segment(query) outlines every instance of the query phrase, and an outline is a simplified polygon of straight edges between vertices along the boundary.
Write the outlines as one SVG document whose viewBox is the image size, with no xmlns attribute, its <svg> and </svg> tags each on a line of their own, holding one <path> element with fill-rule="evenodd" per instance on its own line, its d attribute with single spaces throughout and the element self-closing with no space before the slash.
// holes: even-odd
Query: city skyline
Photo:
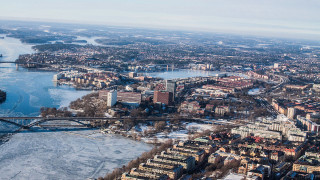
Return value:
<svg viewBox="0 0 320 180">
<path fill-rule="evenodd" d="M 87 24 L 111 25 L 124 26 L 153 28 L 183 30 L 191 30 L 211 32 L 230 33 L 244 35 L 271 36 L 276 37 L 292 38 L 311 39 L 315 40 L 320 38 L 320 19 L 317 7 L 320 7 L 320 2 L 312 0 L 307 2 L 299 0 L 287 1 L 289 0 L 277 1 L 273 0 L 267 1 L 256 1 L 248 0 L 240 1 L 231 0 L 226 2 L 217 0 L 209 1 L 205 0 L 195 1 L 186 0 L 164 1 L 149 1 L 143 0 L 131 1 L 125 0 L 117 1 L 111 0 L 105 1 L 97 0 L 89 1 L 83 0 L 79 1 L 71 0 L 67 2 L 60 0 L 55 1 L 47 0 L 43 1 L 33 0 L 27 2 L 19 0 L 2 2 L 2 7 L 6 7 L 1 10 L 0 19 L 61 22 Z"/>
</svg>

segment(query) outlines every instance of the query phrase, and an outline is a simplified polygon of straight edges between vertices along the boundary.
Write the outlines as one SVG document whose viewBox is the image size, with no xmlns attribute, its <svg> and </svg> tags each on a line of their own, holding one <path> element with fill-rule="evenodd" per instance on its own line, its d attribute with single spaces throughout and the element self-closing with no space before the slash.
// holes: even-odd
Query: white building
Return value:
<svg viewBox="0 0 320 180">
<path fill-rule="evenodd" d="M 283 115 L 279 115 L 276 119 L 264 119 L 257 121 L 253 124 L 248 124 L 245 126 L 241 126 L 237 128 L 233 128 L 231 131 L 232 134 L 237 134 L 241 135 L 242 138 L 244 138 L 251 135 L 260 137 L 264 138 L 277 139 L 282 140 L 282 136 L 286 136 L 287 137 L 289 141 L 295 141 L 302 142 L 306 141 L 307 133 L 302 131 L 298 128 L 296 126 L 293 121 L 292 121 Z"/>
<path fill-rule="evenodd" d="M 296 114 L 296 109 L 294 108 L 288 108 L 287 118 L 288 117 L 290 119 L 294 119 Z"/>
<path fill-rule="evenodd" d="M 117 100 L 117 91 L 113 90 L 109 92 L 108 91 L 107 100 L 107 106 L 110 107 L 111 107 L 116 104 Z"/>
</svg>

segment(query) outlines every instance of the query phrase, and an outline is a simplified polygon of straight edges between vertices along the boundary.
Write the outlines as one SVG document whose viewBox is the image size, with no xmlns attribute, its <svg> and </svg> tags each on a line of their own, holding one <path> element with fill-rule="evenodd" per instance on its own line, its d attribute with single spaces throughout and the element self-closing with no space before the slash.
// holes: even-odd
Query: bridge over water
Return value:
<svg viewBox="0 0 320 180">
<path fill-rule="evenodd" d="M 25 64 L 40 64 L 42 63 L 34 62 L 30 62 L 26 63 L 22 62 L 8 61 L 0 61 L 0 63 L 7 64 L 22 64 L 20 65 Z"/>
<path fill-rule="evenodd" d="M 12 64 L 16 64 L 16 62 L 12 61 L 0 61 L 0 63 Z"/>
<path fill-rule="evenodd" d="M 54 118 L 34 117 L 0 117 L 0 122 L 2 122 L 14 125 L 21 128 L 28 129 L 34 126 L 38 126 L 43 124 L 47 122 L 51 122 L 50 125 L 55 126 L 65 126 L 60 124 L 62 123 L 57 123 L 55 122 L 62 121 L 66 121 L 73 122 L 79 125 L 82 125 L 87 127 L 91 127 L 90 123 L 92 122 L 99 121 L 119 121 L 117 120 L 123 121 L 127 121 L 131 120 L 138 121 L 170 121 L 170 119 L 166 118 L 138 118 L 140 119 L 132 118 L 117 118 L 97 117 L 62 117 Z M 70 124 L 70 126 L 74 126 L 74 124 Z"/>
<path fill-rule="evenodd" d="M 202 119 L 198 118 L 181 118 L 177 119 L 175 118 L 159 117 L 137 118 L 128 117 L 124 118 L 118 118 L 96 117 L 59 117 L 55 118 L 55 117 L 51 118 L 37 117 L 0 117 L 0 122 L 11 124 L 19 128 L 19 130 L 25 129 L 29 129 L 35 126 L 56 127 L 77 127 L 81 126 L 83 127 L 92 128 L 91 122 L 108 121 L 124 121 L 122 122 L 129 121 L 141 122 L 154 121 L 175 121 L 175 120 L 191 122 L 195 122 L 209 124 L 238 126 L 242 124 L 232 122 L 215 120 Z M 60 121 L 65 122 L 63 121 L 71 122 L 70 124 L 62 123 Z M 49 124 L 46 122 L 50 122 Z"/>
</svg>

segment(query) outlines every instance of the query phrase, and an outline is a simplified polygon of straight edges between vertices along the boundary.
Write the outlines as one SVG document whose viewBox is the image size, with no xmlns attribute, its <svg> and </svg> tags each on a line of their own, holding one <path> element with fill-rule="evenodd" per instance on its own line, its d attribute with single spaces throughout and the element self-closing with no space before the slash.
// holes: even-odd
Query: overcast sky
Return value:
<svg viewBox="0 0 320 180">
<path fill-rule="evenodd" d="M 191 30 L 234 33 L 286 37 L 299 37 L 320 40 L 320 0 L 156 0 L 53 0 L 0 0 L 1 4 L 0 11 L 0 19 L 42 20 L 47 21 L 86 23 L 112 25 L 117 25 L 160 28 Z"/>
</svg>

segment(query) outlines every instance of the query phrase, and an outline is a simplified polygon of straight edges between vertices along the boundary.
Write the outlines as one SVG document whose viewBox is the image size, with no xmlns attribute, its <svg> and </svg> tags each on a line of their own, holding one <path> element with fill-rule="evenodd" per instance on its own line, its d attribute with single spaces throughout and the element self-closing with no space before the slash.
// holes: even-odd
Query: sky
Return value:
<svg viewBox="0 0 320 180">
<path fill-rule="evenodd" d="M 320 40 L 320 0 L 156 0 L 51 0 L 0 0 L 1 5 L 0 10 L 0 19 L 34 20 L 39 21 L 70 22 L 74 23 L 95 24 L 141 27 L 170 29 L 191 30 L 228 33 L 257 35 L 264 36 L 291 37 L 296 37 L 316 40 Z"/>
</svg>

